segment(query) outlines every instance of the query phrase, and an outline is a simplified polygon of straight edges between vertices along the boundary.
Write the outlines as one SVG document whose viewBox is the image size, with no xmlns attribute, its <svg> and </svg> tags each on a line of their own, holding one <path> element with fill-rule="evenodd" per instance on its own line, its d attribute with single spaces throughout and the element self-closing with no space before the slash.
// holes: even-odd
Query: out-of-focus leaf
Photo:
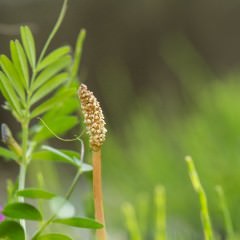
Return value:
<svg viewBox="0 0 240 240">
<path fill-rule="evenodd" d="M 68 161 L 71 162 L 74 160 L 66 154 L 62 152 L 62 151 L 52 147 L 44 145 L 42 148 L 42 149 L 47 150 L 51 152 L 57 156 L 63 158 Z"/>
<path fill-rule="evenodd" d="M 38 101 L 42 98 L 49 94 L 49 93 L 53 91 L 62 84 L 68 79 L 68 74 L 66 73 L 60 73 L 52 78 L 39 89 L 36 92 L 31 99 L 30 104 L 31 102 L 31 106 L 32 105 Z"/>
<path fill-rule="evenodd" d="M 78 165 L 71 157 L 67 155 L 69 151 L 62 151 L 61 154 L 55 153 L 59 151 L 49 151 L 49 147 L 51 150 L 51 147 L 47 146 L 46 146 L 48 150 L 44 150 L 33 153 L 33 159 L 36 160 L 44 160 L 51 161 L 62 162 L 70 164 L 76 167 L 78 167 Z"/>
<path fill-rule="evenodd" d="M 36 133 L 34 137 L 34 141 L 40 142 L 47 139 L 51 137 L 55 137 L 49 130 L 50 128 L 54 133 L 55 134 L 60 135 L 66 132 L 71 129 L 78 124 L 78 121 L 77 117 L 71 116 L 59 116 L 51 121 L 46 123 L 49 129 L 48 129 L 44 126 L 42 126 L 39 128 L 39 132 Z"/>
<path fill-rule="evenodd" d="M 1 55 L 0 58 L 0 65 L 2 69 L 8 78 L 13 88 L 21 99 L 22 102 L 25 102 L 25 95 L 22 83 L 19 75 L 15 67 L 8 57 L 4 55 Z"/>
<path fill-rule="evenodd" d="M 21 109 L 19 104 L 19 100 L 16 94 L 9 81 L 9 80 L 4 73 L 0 71 L 0 77 L 1 85 L 1 89 L 4 89 L 3 93 L 5 94 L 6 99 L 12 108 L 16 111 L 18 115 L 20 115 Z"/>
<path fill-rule="evenodd" d="M 66 89 L 68 90 L 61 91 L 60 95 L 59 93 L 55 94 L 52 98 L 46 101 L 40 105 L 38 106 L 32 111 L 31 118 L 33 118 L 45 112 L 54 107 L 57 107 L 57 105 L 63 105 L 64 100 L 74 95 L 75 94 L 75 90 L 73 89 Z"/>
<path fill-rule="evenodd" d="M 71 76 L 72 78 L 76 77 L 79 67 L 81 58 L 83 44 L 86 36 L 86 30 L 84 29 L 82 29 L 78 35 L 75 49 L 74 56 L 74 60 L 71 71 Z"/>
<path fill-rule="evenodd" d="M 31 90 L 34 91 L 39 87 L 45 83 L 57 73 L 66 68 L 70 65 L 71 61 L 71 57 L 67 55 L 62 57 L 52 64 L 50 65 L 40 73 L 33 83 L 32 88 Z"/>
<path fill-rule="evenodd" d="M 16 202 L 17 200 L 16 191 L 17 193 L 18 185 L 18 179 L 14 182 L 10 179 L 8 179 L 7 182 L 7 203 L 9 203 Z"/>
<path fill-rule="evenodd" d="M 1 223 L 0 224 L 0 239 L 3 240 L 25 240 L 25 236 L 24 231 L 22 227 L 19 223 L 18 223 L 14 221 L 6 220 Z"/>
<path fill-rule="evenodd" d="M 28 198 L 47 199 L 50 199 L 56 196 L 56 195 L 52 193 L 41 189 L 35 188 L 26 188 L 28 189 L 24 189 L 17 192 L 17 195 L 20 196 Z"/>
<path fill-rule="evenodd" d="M 42 60 L 37 67 L 37 71 L 39 71 L 60 59 L 63 56 L 69 53 L 71 49 L 70 48 L 69 46 L 63 46 L 53 51 Z"/>
<path fill-rule="evenodd" d="M 17 161 L 18 159 L 17 155 L 11 151 L 5 148 L 1 147 L 0 148 L 0 156 L 4 157 L 6 159 L 13 160 Z"/>
<path fill-rule="evenodd" d="M 71 240 L 73 239 L 68 236 L 62 234 L 56 233 L 50 233 L 52 234 L 48 234 L 42 235 L 36 238 L 36 240 Z"/>
<path fill-rule="evenodd" d="M 77 98 L 78 97 L 73 97 L 71 98 L 65 99 L 62 106 L 57 108 L 52 109 L 43 116 L 43 120 L 48 123 L 52 121 L 56 115 L 61 116 L 65 116 L 72 113 L 77 111 L 80 107 L 79 101 L 80 102 Z"/>
<path fill-rule="evenodd" d="M 52 222 L 57 223 L 58 223 L 74 227 L 82 228 L 86 228 L 97 229 L 104 227 L 103 226 L 102 224 L 92 219 L 86 218 L 72 217 L 74 218 L 70 218 L 56 219 Z"/>
<path fill-rule="evenodd" d="M 18 219 L 37 220 L 42 220 L 42 218 L 41 214 L 34 206 L 30 205 L 31 204 L 16 202 L 18 203 L 11 203 L 5 206 L 2 212 L 3 212 L 4 215 L 8 217 Z"/>
<path fill-rule="evenodd" d="M 28 26 L 21 26 L 20 28 L 20 32 L 23 45 L 30 64 L 33 69 L 35 68 L 36 58 L 36 54 L 35 43 L 32 32 L 31 31 Z"/>
</svg>

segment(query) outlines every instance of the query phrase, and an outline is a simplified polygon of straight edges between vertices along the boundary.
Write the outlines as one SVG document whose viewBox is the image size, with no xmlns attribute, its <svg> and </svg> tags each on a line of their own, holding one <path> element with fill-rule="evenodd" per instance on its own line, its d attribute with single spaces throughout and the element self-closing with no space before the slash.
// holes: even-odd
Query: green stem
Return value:
<svg viewBox="0 0 240 240">
<path fill-rule="evenodd" d="M 77 183 L 82 172 L 80 169 L 75 176 L 65 196 L 65 200 L 59 207 L 58 211 L 51 216 L 41 227 L 34 235 L 32 238 L 33 240 L 37 239 L 42 232 L 47 228 L 47 226 L 53 222 L 57 216 L 58 213 L 65 204 L 67 200 L 69 200 L 70 197 Z"/>
<path fill-rule="evenodd" d="M 56 23 L 45 44 L 39 58 L 38 63 L 40 63 L 46 52 L 51 42 L 51 41 L 55 35 L 59 28 L 62 22 L 66 12 L 67 6 L 67 4 L 68 0 L 64 0 L 63 7 L 62 5 L 61 11 Z"/>
<path fill-rule="evenodd" d="M 22 160 L 21 162 L 19 176 L 18 191 L 24 189 L 25 187 L 26 174 L 27 162 L 28 161 L 27 157 L 28 139 L 28 131 L 29 121 L 25 121 L 22 125 L 22 152 L 23 150 Z M 26 224 L 25 220 L 21 220 L 20 222 L 24 230 L 25 232 L 26 230 Z M 24 197 L 20 197 L 18 198 L 19 202 L 24 202 Z"/>
<path fill-rule="evenodd" d="M 193 161 L 191 157 L 189 156 L 188 155 L 185 159 L 187 163 L 190 177 L 194 190 L 198 193 L 199 197 L 200 204 L 201 208 L 201 219 L 203 227 L 204 232 L 205 240 L 214 240 L 214 236 L 212 226 L 208 208 L 207 198 L 203 187 L 200 180 L 196 169 Z"/>
</svg>

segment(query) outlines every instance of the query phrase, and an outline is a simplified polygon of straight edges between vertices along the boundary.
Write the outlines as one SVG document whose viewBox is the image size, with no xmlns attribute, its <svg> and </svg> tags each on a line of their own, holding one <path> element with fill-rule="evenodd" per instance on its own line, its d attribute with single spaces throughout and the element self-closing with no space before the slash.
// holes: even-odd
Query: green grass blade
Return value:
<svg viewBox="0 0 240 240">
<path fill-rule="evenodd" d="M 15 67 L 11 61 L 7 56 L 3 55 L 1 55 L 0 58 L 0 65 L 2 69 L 5 73 L 8 78 L 9 79 L 12 86 L 13 87 L 20 98 L 21 102 L 24 103 L 25 101 L 25 96 L 24 89 L 22 84 L 18 73 Z"/>
<path fill-rule="evenodd" d="M 3 89 L 3 91 L 2 91 L 5 96 L 4 96 L 12 108 L 13 109 L 15 110 L 18 116 L 20 116 L 21 110 L 20 104 L 19 103 L 19 99 L 16 94 L 11 84 L 10 83 L 9 79 L 7 77 L 4 73 L 0 71 L 0 77 L 1 85 L 1 89 Z"/>
<path fill-rule="evenodd" d="M 61 58 L 65 55 L 69 53 L 71 49 L 69 46 L 65 46 L 61 47 L 53 51 L 48 55 L 39 63 L 37 67 L 37 71 L 39 71 L 55 62 Z"/>
<path fill-rule="evenodd" d="M 75 89 L 69 89 L 64 91 L 59 94 L 57 94 L 50 99 L 46 101 L 42 104 L 38 106 L 32 111 L 31 118 L 33 118 L 44 113 L 52 108 L 56 107 L 63 104 L 63 101 L 69 97 L 75 95 Z"/>
<path fill-rule="evenodd" d="M 166 197 L 165 188 L 161 186 L 157 186 L 155 189 L 154 199 L 156 210 L 155 234 L 154 237 L 155 240 L 166 240 Z"/>
<path fill-rule="evenodd" d="M 21 26 L 20 29 L 20 33 L 23 45 L 30 64 L 33 70 L 34 68 L 35 70 L 36 58 L 36 54 L 35 43 L 33 35 L 31 31 L 28 26 Z"/>
<path fill-rule="evenodd" d="M 86 30 L 84 29 L 82 29 L 78 35 L 78 36 L 75 49 L 74 56 L 74 60 L 73 65 L 71 71 L 71 79 L 75 78 L 77 75 L 81 60 L 82 51 L 83 45 L 86 35 Z"/>
<path fill-rule="evenodd" d="M 223 215 L 226 229 L 227 237 L 229 240 L 233 239 L 234 235 L 235 235 L 234 232 L 233 226 L 229 210 L 228 209 L 227 203 L 226 201 L 224 192 L 221 186 L 216 186 L 216 190 L 219 198 L 220 207 Z"/>
<path fill-rule="evenodd" d="M 41 99 L 46 96 L 60 86 L 66 81 L 67 81 L 69 76 L 68 73 L 61 73 L 48 80 L 48 82 L 38 89 L 31 99 L 30 102 L 31 106 L 32 105 Z"/>
<path fill-rule="evenodd" d="M 207 198 L 204 190 L 202 186 L 197 172 L 193 161 L 191 157 L 187 156 L 185 159 L 187 164 L 190 177 L 194 190 L 198 193 L 200 202 L 201 210 L 201 218 L 204 232 L 205 240 L 214 240 L 214 238 L 211 221 L 210 219 L 207 201 Z"/>
<path fill-rule="evenodd" d="M 141 234 L 138 222 L 136 218 L 136 216 L 134 208 L 130 203 L 125 203 L 123 206 L 123 212 L 125 216 L 126 226 L 129 233 L 130 237 L 131 240 L 142 240 Z"/>
<path fill-rule="evenodd" d="M 36 89 L 48 81 L 49 79 L 62 70 L 70 66 L 71 61 L 71 57 L 69 56 L 63 56 L 63 57 L 49 66 L 39 74 L 39 75 L 33 83 L 32 86 L 31 90 L 32 92 L 36 91 Z"/>
</svg>

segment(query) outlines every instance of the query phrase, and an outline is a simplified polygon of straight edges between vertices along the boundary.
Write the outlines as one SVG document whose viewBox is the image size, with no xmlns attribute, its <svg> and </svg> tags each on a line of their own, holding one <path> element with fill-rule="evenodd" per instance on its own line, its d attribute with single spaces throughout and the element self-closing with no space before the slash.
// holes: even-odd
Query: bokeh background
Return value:
<svg viewBox="0 0 240 240">
<path fill-rule="evenodd" d="M 104 0 L 100 1 L 88 0 L 70 0 L 67 14 L 60 30 L 50 48 L 66 44 L 74 45 L 79 30 L 84 27 L 87 31 L 87 37 L 84 46 L 80 75 L 80 79 L 88 84 L 102 103 L 108 126 L 108 138 L 103 150 L 103 175 L 107 223 L 112 239 L 128 239 L 121 207 L 124 201 L 131 201 L 136 207 L 136 211 L 141 211 L 141 199 L 147 196 L 149 209 L 147 239 L 152 239 L 152 195 L 154 187 L 160 184 L 165 186 L 167 195 L 167 218 L 169 239 L 202 239 L 202 233 L 197 196 L 192 189 L 184 159 L 184 155 L 192 155 L 209 199 L 209 207 L 215 231 L 224 239 L 223 220 L 214 186 L 220 184 L 224 189 L 236 232 L 240 230 L 240 196 L 239 192 L 240 182 L 239 168 L 240 164 L 240 73 L 239 69 L 240 57 L 240 1 L 206 0 L 198 1 L 180 0 L 134 0 L 124 1 Z M 57 18 L 62 2 L 58 0 L 0 0 L 0 53 L 8 54 L 10 39 L 19 38 L 18 29 L 20 24 L 28 24 L 34 33 L 39 51 L 42 47 Z M 8 163 L 2 160 L 0 164 L 0 204 L 4 204 L 6 178 L 14 178 L 17 173 L 17 167 L 12 163 Z M 45 166 L 51 179 L 49 184 L 54 190 L 68 184 L 59 175 L 70 179 L 72 174 L 71 169 L 50 167 Z M 86 190 L 90 184 L 86 178 L 79 186 L 80 193 L 74 193 L 73 201 L 77 202 L 79 197 L 86 202 L 90 193 Z M 0 120 L 9 124 L 14 131 L 20 130 L 6 112 L 1 110 Z"/>
</svg>

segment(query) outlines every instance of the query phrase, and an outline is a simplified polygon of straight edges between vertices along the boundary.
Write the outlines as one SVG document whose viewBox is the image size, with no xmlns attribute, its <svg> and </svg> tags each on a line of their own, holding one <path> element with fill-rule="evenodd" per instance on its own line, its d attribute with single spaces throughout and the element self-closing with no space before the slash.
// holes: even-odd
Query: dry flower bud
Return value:
<svg viewBox="0 0 240 240">
<path fill-rule="evenodd" d="M 86 85 L 85 84 L 81 84 L 80 88 L 79 86 L 78 94 L 81 101 L 81 106 L 84 118 L 84 122 L 86 125 L 87 133 L 89 134 L 90 140 L 90 147 L 91 147 L 93 151 L 98 151 L 105 140 L 107 129 L 105 128 L 105 124 L 104 117 L 102 111 L 102 110 L 98 101 L 91 91 L 88 90 Z"/>
</svg>

